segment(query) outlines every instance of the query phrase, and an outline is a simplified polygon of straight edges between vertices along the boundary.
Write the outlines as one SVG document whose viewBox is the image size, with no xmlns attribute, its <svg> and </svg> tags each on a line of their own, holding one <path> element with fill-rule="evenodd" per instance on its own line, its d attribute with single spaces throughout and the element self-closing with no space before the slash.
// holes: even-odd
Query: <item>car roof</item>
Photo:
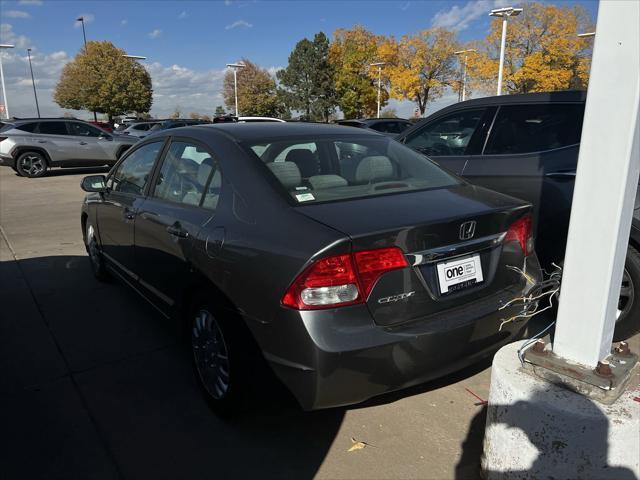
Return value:
<svg viewBox="0 0 640 480">
<path fill-rule="evenodd" d="M 554 103 L 577 102 L 584 102 L 586 99 L 586 91 L 580 90 L 567 90 L 569 91 L 542 92 L 484 97 L 469 100 L 451 105 L 445 108 L 473 106 L 487 106 L 528 103 Z"/>
<path fill-rule="evenodd" d="M 376 132 L 368 131 L 357 128 L 331 124 L 275 122 L 250 122 L 246 123 L 228 123 L 206 124 L 193 127 L 199 129 L 215 129 L 240 142 L 268 140 L 281 137 L 307 137 L 329 135 L 364 135 L 381 136 Z"/>
</svg>

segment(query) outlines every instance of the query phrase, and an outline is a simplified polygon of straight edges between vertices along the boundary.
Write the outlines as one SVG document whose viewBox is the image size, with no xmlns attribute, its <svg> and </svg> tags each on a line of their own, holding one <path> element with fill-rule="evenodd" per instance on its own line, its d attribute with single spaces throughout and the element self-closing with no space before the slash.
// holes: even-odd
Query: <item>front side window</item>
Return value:
<svg viewBox="0 0 640 480">
<path fill-rule="evenodd" d="M 220 192 L 221 178 L 217 163 L 206 150 L 198 145 L 187 142 L 176 141 L 172 142 L 163 162 L 153 195 L 157 198 L 173 202 L 196 206 L 202 205 L 207 208 L 216 209 Z"/>
<path fill-rule="evenodd" d="M 67 127 L 66 126 L 66 122 L 40 122 L 39 127 L 39 134 L 60 135 L 68 135 Z"/>
<path fill-rule="evenodd" d="M 98 137 L 104 133 L 102 131 L 92 126 L 77 122 L 69 122 L 69 124 L 71 135 L 77 136 L 92 137 Z"/>
<path fill-rule="evenodd" d="M 308 203 L 366 197 L 389 193 L 399 193 L 458 185 L 460 181 L 420 154 L 387 137 L 366 135 L 366 137 L 345 135 L 341 135 L 334 138 L 328 137 L 304 142 L 288 140 L 274 142 L 267 147 L 260 158 L 266 165 L 271 173 L 294 200 L 299 203 Z M 280 154 L 274 157 L 269 156 L 269 151 L 280 152 L 288 151 L 284 159 L 280 160 Z M 314 145 L 314 151 L 300 149 L 300 145 Z M 257 145 L 247 144 L 245 148 L 254 153 Z"/>
<path fill-rule="evenodd" d="M 563 147 L 578 144 L 580 140 L 584 110 L 584 104 L 536 104 L 532 105 L 521 105 L 501 106 L 483 154 L 513 154 L 539 152 Z"/>
<path fill-rule="evenodd" d="M 162 147 L 163 142 L 155 142 L 143 146 L 134 151 L 123 160 L 109 179 L 108 186 L 111 190 L 119 192 L 137 195 L 142 195 L 147 182 L 151 173 L 155 161 Z"/>
<path fill-rule="evenodd" d="M 455 113 L 445 116 L 426 125 L 421 129 L 413 133 L 406 139 L 405 144 L 428 155 L 437 156 L 445 156 L 464 155 L 468 145 L 480 121 L 485 109 L 474 109 Z"/>
</svg>

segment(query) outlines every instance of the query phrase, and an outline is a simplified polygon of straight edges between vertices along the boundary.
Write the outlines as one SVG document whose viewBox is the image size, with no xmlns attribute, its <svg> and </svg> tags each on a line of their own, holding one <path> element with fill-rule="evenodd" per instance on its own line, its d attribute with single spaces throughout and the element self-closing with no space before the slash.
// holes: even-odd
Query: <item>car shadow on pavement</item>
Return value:
<svg viewBox="0 0 640 480">
<path fill-rule="evenodd" d="M 0 262 L 0 300 L 3 310 L 0 326 L 0 423 L 3 429 L 0 444 L 0 468 L 3 478 L 170 478 L 312 478 L 317 473 L 343 421 L 344 408 L 306 413 L 282 393 L 264 392 L 265 405 L 230 423 L 222 421 L 211 412 L 197 384 L 188 357 L 176 340 L 176 324 L 165 319 L 132 291 L 119 283 L 101 284 L 93 278 L 86 256 L 50 256 Z"/>
</svg>

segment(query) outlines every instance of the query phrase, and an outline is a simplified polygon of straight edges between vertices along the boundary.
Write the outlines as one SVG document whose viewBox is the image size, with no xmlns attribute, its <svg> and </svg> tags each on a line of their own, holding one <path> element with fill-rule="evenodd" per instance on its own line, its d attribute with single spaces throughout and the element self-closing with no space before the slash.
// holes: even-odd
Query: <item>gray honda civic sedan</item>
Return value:
<svg viewBox="0 0 640 480">
<path fill-rule="evenodd" d="M 188 127 L 162 132 L 145 139 L 128 151 L 106 176 L 86 176 L 81 185 L 88 193 L 82 208 L 82 229 L 93 272 L 100 280 L 112 275 L 127 283 L 165 315 L 183 319 L 196 374 L 215 409 L 225 414 L 250 400 L 260 403 L 267 391 L 253 389 L 258 365 L 267 365 L 306 410 L 351 404 L 439 377 L 483 358 L 520 335 L 527 321 L 522 319 L 534 305 L 508 302 L 534 293 L 543 279 L 533 246 L 530 204 L 471 184 L 403 145 L 376 133 L 334 125 L 247 123 Z"/>
</svg>

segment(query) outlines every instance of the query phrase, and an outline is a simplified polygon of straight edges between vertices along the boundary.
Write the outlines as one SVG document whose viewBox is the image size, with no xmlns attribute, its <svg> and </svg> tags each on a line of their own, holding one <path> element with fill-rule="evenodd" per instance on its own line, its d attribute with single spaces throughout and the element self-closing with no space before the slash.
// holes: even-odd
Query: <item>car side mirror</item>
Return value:
<svg viewBox="0 0 640 480">
<path fill-rule="evenodd" d="M 106 177 L 103 175 L 93 175 L 84 177 L 81 183 L 81 188 L 86 192 L 97 192 L 99 193 L 106 192 L 107 188 L 106 183 Z"/>
<path fill-rule="evenodd" d="M 105 133 L 103 133 L 99 135 L 99 139 L 105 140 L 109 140 L 109 141 L 113 139 L 114 138 L 110 135 Z"/>
</svg>

